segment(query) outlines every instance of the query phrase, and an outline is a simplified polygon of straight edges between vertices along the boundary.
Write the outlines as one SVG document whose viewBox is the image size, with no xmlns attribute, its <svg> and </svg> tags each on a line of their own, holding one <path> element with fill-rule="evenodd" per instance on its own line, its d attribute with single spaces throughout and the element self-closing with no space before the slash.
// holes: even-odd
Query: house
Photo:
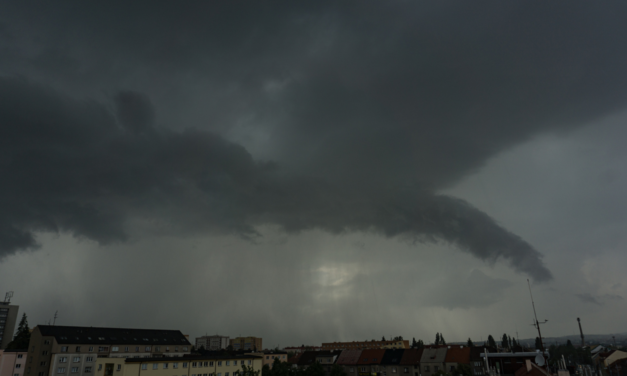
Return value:
<svg viewBox="0 0 627 376">
<path fill-rule="evenodd" d="M 343 350 L 336 361 L 336 363 L 344 368 L 344 370 L 348 376 L 355 376 L 357 372 L 357 364 L 363 350 Z"/>
<path fill-rule="evenodd" d="M 363 350 L 357 363 L 358 373 L 359 376 L 371 376 L 371 374 L 380 372 L 380 365 L 386 350 L 380 349 L 366 349 L 368 350 Z"/>
<path fill-rule="evenodd" d="M 543 368 L 534 363 L 530 360 L 526 358 L 524 365 L 520 368 L 514 372 L 514 376 L 552 376 L 552 374 L 548 372 Z"/>
<path fill-rule="evenodd" d="M 403 355 L 399 364 L 402 371 L 401 374 L 403 376 L 420 376 L 420 362 L 424 348 L 418 349 L 406 349 L 403 353 Z"/>
<path fill-rule="evenodd" d="M 470 367 L 470 347 L 466 346 L 448 346 L 445 361 L 445 372 L 453 373 L 459 364 L 463 364 Z"/>
<path fill-rule="evenodd" d="M 385 352 L 381 362 L 381 371 L 380 371 L 383 376 L 399 376 L 400 372 L 400 362 L 404 353 L 405 349 L 389 349 L 384 351 Z"/>
<path fill-rule="evenodd" d="M 445 371 L 445 363 L 446 355 L 448 348 L 446 347 L 432 347 L 430 348 L 424 348 L 421 358 L 420 364 L 421 372 L 421 376 L 431 376 L 439 371 Z"/>
</svg>

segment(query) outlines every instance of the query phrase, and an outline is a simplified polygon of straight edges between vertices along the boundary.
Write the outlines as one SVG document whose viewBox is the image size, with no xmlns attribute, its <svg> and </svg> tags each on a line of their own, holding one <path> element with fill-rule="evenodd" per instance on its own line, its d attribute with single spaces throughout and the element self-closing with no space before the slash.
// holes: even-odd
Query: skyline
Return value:
<svg viewBox="0 0 627 376">
<path fill-rule="evenodd" d="M 534 338 L 527 280 L 531 279 L 539 319 L 549 319 L 547 337 L 579 333 L 575 318 L 581 317 L 584 333 L 626 333 L 621 313 L 626 310 L 627 153 L 626 149 L 627 88 L 627 5 L 618 1 L 597 5 L 575 2 L 566 7 L 538 2 L 437 3 L 296 3 L 276 2 L 233 3 L 36 4 L 0 4 L 0 192 L 0 283 L 35 326 L 60 311 L 58 324 L 82 326 L 176 328 L 195 337 L 206 331 L 276 338 L 277 343 L 378 338 L 384 333 L 428 339 L 440 331 L 450 341 L 519 331 L 522 338 Z"/>
</svg>

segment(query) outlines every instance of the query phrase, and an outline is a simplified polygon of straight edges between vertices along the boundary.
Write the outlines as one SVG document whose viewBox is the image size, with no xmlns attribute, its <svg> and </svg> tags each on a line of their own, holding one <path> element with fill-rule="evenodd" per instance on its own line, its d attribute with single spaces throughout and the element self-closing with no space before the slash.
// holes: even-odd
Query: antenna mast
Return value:
<svg viewBox="0 0 627 376">
<path fill-rule="evenodd" d="M 540 325 L 545 323 L 549 320 L 544 319 L 546 320 L 544 322 L 540 322 L 538 321 L 532 294 L 531 290 L 530 285 L 529 279 L 527 279 L 529 289 L 531 298 L 532 305 L 534 313 L 534 316 L 535 320 L 533 325 L 537 328 L 539 336 L 540 342 L 540 349 L 542 353 L 542 356 L 544 356 L 544 348 L 541 334 Z"/>
<path fill-rule="evenodd" d="M 12 291 L 8 291 L 10 292 L 6 292 L 4 302 L 6 303 L 10 303 L 10 299 L 13 297 L 13 293 L 15 292 Z"/>
<path fill-rule="evenodd" d="M 58 311 L 55 311 L 53 324 L 52 325 L 54 326 L 56 322 L 57 317 L 58 317 L 57 315 Z"/>
</svg>

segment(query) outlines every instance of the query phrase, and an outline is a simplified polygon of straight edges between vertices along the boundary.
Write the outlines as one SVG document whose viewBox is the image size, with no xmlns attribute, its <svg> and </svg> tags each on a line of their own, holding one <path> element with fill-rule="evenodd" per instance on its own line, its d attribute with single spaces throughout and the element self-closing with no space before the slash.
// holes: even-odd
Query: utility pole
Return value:
<svg viewBox="0 0 627 376">
<path fill-rule="evenodd" d="M 532 294 L 531 290 L 530 285 L 529 279 L 527 279 L 529 289 L 531 298 L 532 305 L 534 313 L 534 322 L 533 326 L 537 328 L 540 341 L 540 347 L 543 358 L 544 356 L 544 347 L 541 334 L 540 325 L 545 323 L 549 321 L 545 319 L 545 321 L 544 322 L 540 322 L 538 321 Z"/>
</svg>

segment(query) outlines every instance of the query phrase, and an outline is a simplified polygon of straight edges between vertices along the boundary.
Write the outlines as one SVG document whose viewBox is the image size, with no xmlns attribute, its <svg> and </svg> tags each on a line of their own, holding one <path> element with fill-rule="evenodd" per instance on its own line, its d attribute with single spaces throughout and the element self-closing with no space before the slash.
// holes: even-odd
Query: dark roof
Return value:
<svg viewBox="0 0 627 376">
<path fill-rule="evenodd" d="M 470 360 L 473 361 L 477 361 L 482 360 L 481 354 L 485 354 L 484 353 L 486 349 L 489 354 L 491 352 L 490 349 L 485 346 L 473 346 L 475 347 L 470 347 Z"/>
<path fill-rule="evenodd" d="M 403 354 L 400 364 L 403 365 L 417 365 L 421 362 L 420 361 L 423 351 L 422 347 L 419 349 L 406 349 Z"/>
<path fill-rule="evenodd" d="M 362 350 L 357 350 L 349 349 L 351 350 L 346 350 L 342 351 L 342 352 L 336 361 L 336 364 L 345 365 L 356 365 L 360 357 Z"/>
<path fill-rule="evenodd" d="M 140 358 L 126 358 L 125 362 L 129 363 L 142 362 L 161 362 L 172 361 L 187 362 L 207 360 L 228 360 L 251 359 L 259 359 L 262 357 L 259 355 L 238 355 L 234 356 L 224 355 L 209 355 L 207 356 L 197 356 L 175 357 L 162 357 Z"/>
<path fill-rule="evenodd" d="M 386 349 L 381 362 L 382 365 L 395 365 L 400 364 L 405 349 Z"/>
<path fill-rule="evenodd" d="M 182 345 L 191 346 L 191 344 L 183 334 L 178 330 L 140 329 L 88 327 L 38 325 L 37 327 L 43 336 L 54 336 L 58 344 L 134 344 L 150 346 L 163 345 Z"/>
<path fill-rule="evenodd" d="M 447 350 L 445 361 L 447 363 L 457 363 L 470 364 L 470 347 L 463 346 L 461 347 L 452 347 Z"/>
<path fill-rule="evenodd" d="M 527 365 L 525 364 L 515 372 L 514 376 L 550 376 L 552 375 L 542 368 L 538 366 L 534 363 L 530 361 L 531 370 L 527 370 Z"/>
<path fill-rule="evenodd" d="M 380 364 L 385 353 L 385 349 L 367 349 L 363 350 L 361 354 L 357 364 L 361 365 L 372 364 Z"/>
<path fill-rule="evenodd" d="M 9 353 L 16 352 L 14 353 L 23 352 L 28 352 L 28 349 L 5 349 L 3 350 L 5 353 Z"/>
<path fill-rule="evenodd" d="M 298 367 L 299 366 L 308 366 L 314 363 L 317 355 L 318 351 L 306 351 L 302 353 L 297 362 Z"/>
</svg>

